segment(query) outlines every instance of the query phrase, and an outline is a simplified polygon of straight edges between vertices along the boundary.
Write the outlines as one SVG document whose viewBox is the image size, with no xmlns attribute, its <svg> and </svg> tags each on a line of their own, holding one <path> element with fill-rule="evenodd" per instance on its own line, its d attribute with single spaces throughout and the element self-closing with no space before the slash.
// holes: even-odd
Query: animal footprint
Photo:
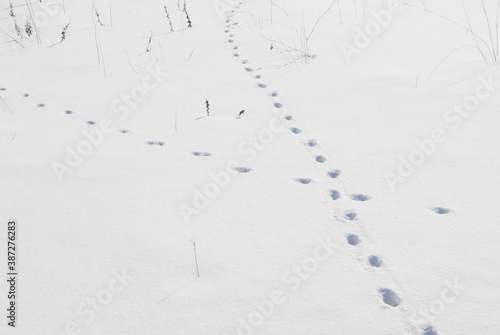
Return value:
<svg viewBox="0 0 500 335">
<path fill-rule="evenodd" d="M 124 134 L 130 133 L 129 132 L 129 130 L 120 130 L 119 133 Z"/>
<path fill-rule="evenodd" d="M 8 89 L 4 88 L 0 88 L 0 91 L 6 91 Z"/>
<path fill-rule="evenodd" d="M 312 181 L 310 180 L 312 179 L 301 178 L 297 179 L 298 182 L 302 184 L 308 184 Z"/>
<path fill-rule="evenodd" d="M 240 55 L 238 53 L 234 53 L 233 56 L 235 57 L 239 57 Z"/>
<path fill-rule="evenodd" d="M 234 169 L 234 170 L 240 173 L 248 173 L 252 170 L 251 168 L 237 167 L 235 168 Z"/>
<path fill-rule="evenodd" d="M 316 156 L 315 160 L 320 163 L 324 163 L 326 160 L 326 158 L 325 157 L 320 155 L 321 156 Z"/>
<path fill-rule="evenodd" d="M 263 77 L 261 75 L 257 75 L 253 78 L 260 79 Z"/>
<path fill-rule="evenodd" d="M 377 256 L 373 255 L 371 255 L 368 260 L 369 264 L 373 267 L 381 267 L 383 263 L 381 259 Z"/>
<path fill-rule="evenodd" d="M 356 220 L 357 216 L 357 214 L 353 211 L 349 211 L 345 213 L 345 218 L 348 220 L 352 221 Z"/>
<path fill-rule="evenodd" d="M 244 69 L 248 72 L 252 72 L 255 71 L 251 68 L 248 68 L 248 67 Z"/>
<path fill-rule="evenodd" d="M 423 335 L 439 335 L 438 333 L 433 327 L 429 326 L 430 327 L 426 327 L 423 331 Z"/>
<path fill-rule="evenodd" d="M 277 108 L 281 108 L 284 106 L 280 103 L 274 103 L 274 107 Z"/>
<path fill-rule="evenodd" d="M 439 207 L 437 207 L 433 209 L 435 213 L 440 214 L 438 215 L 448 214 L 450 211 L 450 209 Z"/>
<path fill-rule="evenodd" d="M 29 97 L 29 94 L 25 93 L 24 95 L 23 93 L 23 97 Z"/>
<path fill-rule="evenodd" d="M 360 242 L 360 240 L 358 236 L 353 234 L 351 234 L 347 236 L 347 240 L 348 244 L 355 246 L 359 244 Z"/>
<path fill-rule="evenodd" d="M 163 142 L 157 142 L 153 141 L 149 141 L 145 143 L 148 145 L 155 146 L 163 146 L 166 144 Z"/>
<path fill-rule="evenodd" d="M 315 147 L 317 146 L 317 142 L 314 140 L 309 140 L 307 143 L 308 146 L 311 147 Z"/>
<path fill-rule="evenodd" d="M 380 290 L 378 291 L 382 294 L 382 298 L 384 303 L 393 307 L 397 307 L 402 301 L 402 300 L 393 290 L 385 288 L 378 289 Z"/>
<path fill-rule="evenodd" d="M 294 128 L 290 128 L 290 131 L 295 134 L 299 134 L 303 131 L 298 128 L 292 127 Z"/>
<path fill-rule="evenodd" d="M 41 103 L 36 106 L 42 108 L 46 106 L 45 104 Z"/>
<path fill-rule="evenodd" d="M 265 88 L 268 86 L 265 84 L 260 83 L 256 85 L 261 88 Z"/>
<path fill-rule="evenodd" d="M 334 200 L 336 200 L 340 198 L 340 194 L 339 192 L 335 190 L 331 190 L 330 193 L 331 198 Z"/>
<path fill-rule="evenodd" d="M 271 94 L 272 97 L 277 97 L 278 96 L 278 92 L 274 92 L 272 93 Z"/>
<path fill-rule="evenodd" d="M 90 125 L 94 125 L 97 123 L 93 121 L 88 121 L 86 122 Z"/>
<path fill-rule="evenodd" d="M 341 171 L 339 170 L 333 170 L 328 172 L 328 176 L 333 179 L 337 178 L 341 173 Z"/>
<path fill-rule="evenodd" d="M 192 154 L 195 156 L 202 156 L 207 157 L 212 155 L 211 153 L 205 152 L 193 152 Z"/>
<path fill-rule="evenodd" d="M 288 121 L 291 121 L 292 120 L 292 116 L 288 115 L 286 117 L 285 115 L 285 119 Z"/>
<path fill-rule="evenodd" d="M 65 110 L 65 114 L 70 115 L 74 113 L 73 111 L 69 110 Z"/>
<path fill-rule="evenodd" d="M 371 198 L 368 196 L 360 194 L 353 194 L 352 196 L 351 194 L 351 199 L 357 201 L 362 201 L 362 202 L 370 200 Z"/>
</svg>

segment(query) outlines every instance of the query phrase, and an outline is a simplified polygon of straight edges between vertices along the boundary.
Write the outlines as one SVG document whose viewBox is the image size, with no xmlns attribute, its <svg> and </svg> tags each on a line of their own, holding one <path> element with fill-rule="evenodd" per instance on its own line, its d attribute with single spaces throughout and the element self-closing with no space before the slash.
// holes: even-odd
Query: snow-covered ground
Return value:
<svg viewBox="0 0 500 335">
<path fill-rule="evenodd" d="M 356 334 L 441 335 L 500 334 L 500 220 L 497 209 L 500 196 L 500 74 L 498 68 L 498 0 L 435 1 L 295 0 L 196 0 L 90 1 L 74 0 L 12 1 L 13 18 L 8 0 L 1 0 L 0 15 L 0 240 L 3 279 L 0 283 L 1 334 L 45 335 L 78 334 L 221 334 L 292 334 L 297 335 Z M 18 222 L 16 328 L 8 327 L 7 224 L 10 219 Z M 30 38 L 25 31 L 26 21 L 34 27 Z"/>
</svg>

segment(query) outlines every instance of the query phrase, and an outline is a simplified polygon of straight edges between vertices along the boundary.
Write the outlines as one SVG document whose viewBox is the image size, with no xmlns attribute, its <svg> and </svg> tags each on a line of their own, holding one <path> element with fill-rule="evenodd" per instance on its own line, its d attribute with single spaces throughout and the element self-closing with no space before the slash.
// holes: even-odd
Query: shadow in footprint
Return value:
<svg viewBox="0 0 500 335">
<path fill-rule="evenodd" d="M 243 64 L 247 64 L 248 62 L 248 60 L 242 60 L 241 64 L 242 63 Z"/>
<path fill-rule="evenodd" d="M 437 207 L 433 209 L 435 213 L 436 213 L 440 215 L 446 214 L 450 213 L 450 209 L 439 207 Z"/>
<path fill-rule="evenodd" d="M 248 68 L 248 67 L 244 69 L 248 72 L 252 72 L 255 71 L 251 68 Z"/>
<path fill-rule="evenodd" d="M 379 291 L 382 295 L 383 301 L 384 303 L 393 307 L 397 307 L 402 301 L 402 300 L 393 290 L 385 288 L 383 288 L 379 289 Z"/>
<path fill-rule="evenodd" d="M 228 40 L 229 43 L 233 43 L 235 41 L 231 39 Z"/>
<path fill-rule="evenodd" d="M 309 140 L 307 143 L 308 146 L 311 147 L 315 147 L 317 146 L 317 142 L 314 140 Z"/>
<path fill-rule="evenodd" d="M 232 55 L 235 57 L 239 57 L 239 55 L 240 54 L 236 53 Z"/>
<path fill-rule="evenodd" d="M 315 160 L 320 163 L 324 163 L 326 160 L 326 158 L 325 157 L 320 155 L 321 156 L 316 156 Z"/>
<path fill-rule="evenodd" d="M 23 93 L 23 97 L 29 97 L 29 94 L 25 93 L 24 95 Z"/>
<path fill-rule="evenodd" d="M 6 91 L 6 88 L 0 88 L 0 91 Z"/>
<path fill-rule="evenodd" d="M 371 198 L 368 196 L 360 194 L 353 194 L 352 196 L 351 194 L 351 199 L 357 201 L 362 201 L 362 202 L 370 200 Z"/>
<path fill-rule="evenodd" d="M 93 121 L 88 121 L 86 122 L 90 125 L 94 125 L 97 123 Z"/>
<path fill-rule="evenodd" d="M 267 85 L 260 83 L 256 85 L 261 88 L 266 88 L 267 86 Z"/>
<path fill-rule="evenodd" d="M 195 156 L 199 156 L 208 157 L 212 155 L 211 153 L 205 152 L 193 152 L 191 153 Z"/>
<path fill-rule="evenodd" d="M 328 176 L 333 179 L 337 178 L 341 173 L 341 171 L 339 170 L 333 170 L 328 172 Z"/>
<path fill-rule="evenodd" d="M 437 331 L 431 326 L 427 327 L 423 330 L 423 335 L 439 335 Z"/>
<path fill-rule="evenodd" d="M 274 92 L 272 93 L 271 94 L 272 97 L 277 97 L 278 95 L 278 93 L 276 92 Z"/>
<path fill-rule="evenodd" d="M 309 184 L 311 181 L 311 179 L 303 178 L 299 178 L 298 180 L 297 178 L 297 182 L 301 183 L 302 184 Z"/>
<path fill-rule="evenodd" d="M 240 173 L 248 173 L 252 170 L 251 168 L 237 167 L 235 168 L 234 169 L 234 170 Z"/>
<path fill-rule="evenodd" d="M 335 190 L 331 190 L 330 193 L 331 198 L 334 200 L 336 200 L 340 198 L 340 194 L 339 192 Z"/>
<path fill-rule="evenodd" d="M 298 128 L 292 127 L 294 128 L 290 128 L 290 131 L 295 134 L 300 134 L 302 131 Z"/>
<path fill-rule="evenodd" d="M 377 256 L 373 255 L 371 255 L 368 260 L 369 264 L 373 267 L 381 267 L 383 263 L 381 259 Z"/>
<path fill-rule="evenodd" d="M 347 240 L 348 244 L 355 246 L 359 244 L 360 242 L 360 240 L 358 236 L 353 234 L 351 234 L 347 236 Z"/>
<path fill-rule="evenodd" d="M 41 103 L 36 106 L 41 108 L 47 106 L 45 104 Z"/>
<path fill-rule="evenodd" d="M 234 46 L 233 49 L 233 50 L 237 50 L 238 48 L 238 46 Z"/>
<path fill-rule="evenodd" d="M 280 103 L 274 103 L 274 107 L 277 108 L 283 108 L 283 105 Z"/>
<path fill-rule="evenodd" d="M 285 119 L 288 121 L 291 121 L 292 120 L 292 116 L 288 115 L 286 117 L 285 115 Z"/>
<path fill-rule="evenodd" d="M 69 110 L 65 110 L 65 114 L 70 115 L 74 113 L 73 111 Z"/>
<path fill-rule="evenodd" d="M 129 130 L 120 130 L 119 133 L 124 134 L 130 133 L 129 132 Z"/>
<path fill-rule="evenodd" d="M 345 213 L 345 218 L 348 220 L 352 221 L 356 220 L 357 216 L 357 214 L 353 211 L 349 211 Z"/>
<path fill-rule="evenodd" d="M 157 142 L 153 141 L 149 141 L 145 143 L 148 145 L 155 146 L 163 146 L 166 144 L 163 142 Z"/>
</svg>

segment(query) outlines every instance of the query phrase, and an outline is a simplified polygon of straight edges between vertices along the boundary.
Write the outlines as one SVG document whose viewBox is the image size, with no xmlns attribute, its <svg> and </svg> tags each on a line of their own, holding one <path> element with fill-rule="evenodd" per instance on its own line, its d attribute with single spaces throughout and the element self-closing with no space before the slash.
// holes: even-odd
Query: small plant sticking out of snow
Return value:
<svg viewBox="0 0 500 335">
<path fill-rule="evenodd" d="M 63 43 L 61 42 L 65 41 L 67 35 L 67 31 L 70 25 L 70 22 L 68 22 L 63 28 L 62 32 L 61 33 L 61 39 L 60 43 Z"/>
<path fill-rule="evenodd" d="M 21 30 L 17 23 L 17 22 L 13 8 L 13 5 L 11 1 L 10 4 L 10 10 L 9 15 L 13 18 L 14 22 L 15 31 L 19 37 L 22 37 L 21 32 Z"/>
<path fill-rule="evenodd" d="M 210 114 L 210 105 L 208 99 L 206 99 L 206 108 L 207 116 L 211 115 Z"/>
<path fill-rule="evenodd" d="M 105 26 L 102 22 L 100 18 L 100 16 L 96 8 L 94 7 L 95 14 L 98 22 L 101 26 Z"/>
<path fill-rule="evenodd" d="M 28 21 L 26 21 L 25 27 L 25 31 L 29 38 L 30 36 L 31 38 L 31 36 L 33 32 L 33 28 L 30 22 Z"/>
<path fill-rule="evenodd" d="M 171 30 L 173 32 L 174 30 L 170 16 L 168 10 L 166 6 L 164 6 L 164 8 L 166 15 L 167 19 L 168 19 Z"/>
<path fill-rule="evenodd" d="M 241 117 L 245 112 L 245 110 L 241 110 L 243 111 L 240 111 L 238 115 L 235 117 L 238 119 L 242 118 Z"/>
<path fill-rule="evenodd" d="M 186 5 L 186 1 L 184 1 L 183 8 L 183 12 L 185 13 L 188 25 L 188 28 L 191 28 L 192 26 L 192 24 L 190 18 L 188 14 Z"/>
</svg>

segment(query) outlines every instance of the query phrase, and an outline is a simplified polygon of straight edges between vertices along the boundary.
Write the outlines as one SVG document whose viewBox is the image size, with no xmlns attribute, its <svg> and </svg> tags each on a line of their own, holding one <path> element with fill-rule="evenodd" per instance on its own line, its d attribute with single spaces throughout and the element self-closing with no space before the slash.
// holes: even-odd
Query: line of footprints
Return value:
<svg viewBox="0 0 500 335">
<path fill-rule="evenodd" d="M 232 19 L 236 11 L 242 4 L 241 2 L 228 13 L 226 13 L 225 29 L 224 31 L 227 37 L 227 41 L 232 48 L 233 56 L 237 58 L 241 56 L 241 52 L 235 42 L 235 38 L 232 31 L 237 24 Z M 394 307 L 399 306 L 402 300 L 395 291 L 388 288 L 379 288 L 378 290 L 385 304 Z M 379 256 L 371 255 L 367 258 L 367 262 L 371 267 L 378 268 L 383 267 L 383 261 Z M 360 237 L 355 234 L 346 234 L 346 243 L 352 246 L 357 246 L 361 241 Z M 362 194 L 349 194 L 350 199 L 357 202 L 364 202 L 369 201 L 372 197 Z M 353 210 L 349 210 L 343 213 L 344 219 L 350 222 L 356 221 L 358 217 L 357 213 Z M 278 96 L 278 92 L 273 92 L 268 95 L 273 98 L 273 107 L 280 109 L 284 108 L 283 104 L 275 100 Z M 309 140 L 304 142 L 307 147 L 317 152 L 319 151 L 318 144 L 315 140 Z M 329 170 L 326 175 L 331 179 L 337 179 L 341 174 L 341 170 Z M 316 162 L 323 165 L 327 160 L 325 156 L 313 153 L 313 157 Z M 242 60 L 241 62 L 246 72 L 251 73 L 255 72 L 253 68 L 249 66 L 249 60 Z M 257 82 L 257 87 L 266 89 L 267 85 L 261 82 L 262 76 L 259 74 L 253 76 Z M 336 190 L 330 190 L 330 198 L 334 201 L 341 197 L 341 193 Z M 304 185 L 310 184 L 312 180 L 308 178 L 299 178 L 295 181 Z M 445 214 L 449 212 L 449 209 L 438 207 L 433 210 L 438 214 Z M 302 133 L 302 129 L 295 127 L 288 128 L 292 133 L 297 135 Z M 292 121 L 293 117 L 290 115 L 284 115 L 285 120 Z M 427 334 L 432 334 L 432 332 L 424 332 Z"/>
</svg>

